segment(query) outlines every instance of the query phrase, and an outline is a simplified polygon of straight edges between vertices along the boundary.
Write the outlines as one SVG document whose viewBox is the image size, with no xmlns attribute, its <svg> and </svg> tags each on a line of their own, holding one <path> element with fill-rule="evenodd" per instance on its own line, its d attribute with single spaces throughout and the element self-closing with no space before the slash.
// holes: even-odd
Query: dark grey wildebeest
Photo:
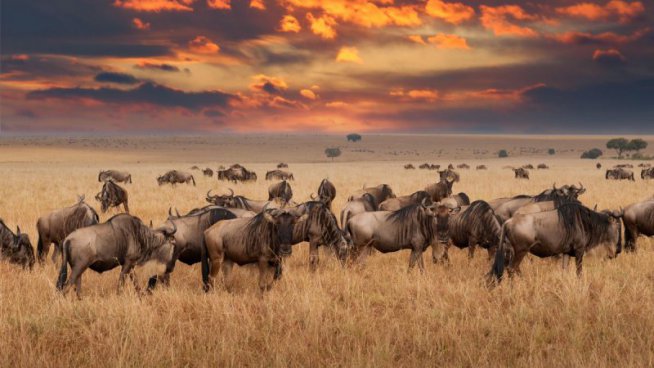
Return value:
<svg viewBox="0 0 654 368">
<path fill-rule="evenodd" d="M 318 195 L 317 200 L 318 200 L 326 204 L 327 208 L 331 210 L 332 206 L 331 207 L 332 203 L 336 196 L 336 189 L 333 183 L 332 183 L 327 179 L 323 179 L 320 184 L 318 190 Z"/>
<path fill-rule="evenodd" d="M 379 211 L 395 211 L 407 206 L 415 204 L 420 204 L 424 200 L 426 205 L 431 205 L 432 201 L 430 193 L 423 190 L 415 192 L 410 195 L 396 197 L 394 198 L 390 198 L 381 203 L 378 208 Z"/>
<path fill-rule="evenodd" d="M 577 275 L 581 275 L 584 254 L 588 251 L 599 246 L 605 249 L 609 258 L 613 258 L 622 251 L 622 228 L 620 218 L 614 214 L 596 212 L 579 204 L 573 203 L 568 203 L 555 210 L 515 216 L 503 224 L 500 240 L 500 247 L 496 253 L 494 262 L 489 277 L 499 281 L 503 274 L 504 269 L 508 265 L 509 275 L 520 272 L 519 266 L 525 255 L 530 253 L 542 258 L 563 255 L 574 256 L 576 261 Z"/>
<path fill-rule="evenodd" d="M 78 201 L 75 205 L 54 211 L 39 218 L 36 225 L 39 236 L 37 246 L 38 260 L 42 263 L 47 255 L 51 244 L 55 243 L 55 249 L 52 256 L 52 261 L 55 263 L 60 251 L 62 242 L 69 234 L 78 229 L 99 223 L 99 217 L 96 211 L 91 206 L 84 202 L 84 196 L 79 196 Z"/>
<path fill-rule="evenodd" d="M 633 171 L 625 169 L 621 167 L 617 167 L 619 168 L 615 168 L 607 170 L 605 175 L 605 179 L 610 180 L 626 180 L 635 181 Z"/>
<path fill-rule="evenodd" d="M 365 187 L 357 191 L 348 198 L 348 202 L 358 198 L 362 198 L 365 193 L 369 193 L 374 198 L 375 202 L 375 206 L 379 206 L 382 202 L 389 198 L 395 198 L 395 194 L 390 186 L 386 184 L 381 184 L 374 187 Z"/>
<path fill-rule="evenodd" d="M 491 201 L 489 203 L 502 223 L 512 217 L 514 213 L 524 206 L 535 203 L 550 201 L 566 201 L 577 200 L 579 196 L 586 192 L 586 190 L 581 183 L 579 188 L 574 185 L 565 185 L 559 188 L 558 189 L 555 185 L 550 189 L 545 190 L 539 194 L 534 196 L 530 195 L 520 195 L 510 198 L 502 198 Z"/>
<path fill-rule="evenodd" d="M 646 168 L 642 170 L 641 171 L 641 179 L 645 180 L 650 179 L 654 179 L 654 168 Z"/>
<path fill-rule="evenodd" d="M 350 200 L 343 206 L 340 216 L 341 226 L 345 226 L 348 220 L 354 216 L 360 213 L 366 212 L 377 211 L 377 205 L 375 200 L 373 196 L 369 193 L 364 193 L 362 197 Z"/>
<path fill-rule="evenodd" d="M 289 202 L 293 196 L 293 192 L 290 184 L 285 180 L 271 185 L 270 185 L 268 189 L 268 195 L 269 193 L 268 200 L 270 201 L 276 199 L 274 198 L 279 198 L 285 202 Z"/>
<path fill-rule="evenodd" d="M 294 177 L 292 173 L 277 169 L 277 170 L 268 171 L 265 176 L 266 181 L 267 180 L 294 180 Z"/>
<path fill-rule="evenodd" d="M 33 247 L 27 234 L 21 233 L 20 227 L 17 226 L 17 232 L 15 233 L 8 228 L 2 219 L 0 219 L 0 259 L 8 261 L 10 263 L 21 265 L 23 269 L 27 268 L 32 269 L 35 262 L 35 256 Z"/>
<path fill-rule="evenodd" d="M 276 208 L 290 206 L 294 205 L 293 201 L 286 201 L 275 198 L 272 200 L 254 200 L 238 195 L 234 195 L 233 191 L 230 189 L 230 195 L 211 195 L 211 190 L 207 194 L 206 201 L 212 204 L 225 207 L 232 209 L 242 209 L 258 213 L 262 211 L 264 207 L 269 206 L 269 208 Z"/>
<path fill-rule="evenodd" d="M 296 224 L 305 220 L 309 216 L 296 208 L 278 209 L 266 209 L 252 218 L 242 218 L 220 221 L 204 232 L 203 264 L 202 271 L 205 290 L 211 289 L 218 274 L 222 271 L 224 284 L 229 290 L 229 275 L 234 264 L 242 265 L 257 264 L 259 271 L 259 287 L 262 292 L 269 289 L 272 285 L 271 274 L 275 280 L 281 273 L 281 258 L 292 254 L 293 229 Z"/>
<path fill-rule="evenodd" d="M 212 177 L 214 172 L 213 171 L 211 168 L 204 168 L 206 169 L 202 170 L 203 175 L 207 177 Z"/>
<path fill-rule="evenodd" d="M 181 184 L 187 183 L 186 184 L 192 183 L 195 187 L 196 183 L 192 174 L 176 170 L 171 170 L 162 175 L 157 178 L 157 181 L 160 186 L 167 183 L 173 185 L 180 183 Z"/>
<path fill-rule="evenodd" d="M 439 182 L 428 185 L 424 190 L 430 194 L 432 202 L 439 202 L 443 199 L 448 197 L 452 195 L 452 186 L 455 180 L 450 180 L 446 178 L 441 178 Z"/>
<path fill-rule="evenodd" d="M 113 217 L 106 222 L 79 229 L 67 236 L 63 243 L 63 260 L 57 282 L 57 288 L 65 295 L 71 286 L 75 285 L 77 296 L 81 298 L 81 277 L 84 271 L 89 268 L 99 273 L 121 266 L 118 288 L 120 290 L 124 284 L 125 278 L 128 274 L 138 292 L 139 286 L 134 267 L 152 260 L 165 265 L 169 263 L 173 255 L 175 241 L 174 236 L 176 229 L 167 228 L 152 230 L 138 218 L 127 214 L 120 214 Z M 71 268 L 71 275 L 68 279 L 68 268 L 69 264 Z"/>
<path fill-rule="evenodd" d="M 529 180 L 529 171 L 523 167 L 519 168 L 513 168 L 515 180 L 516 179 L 525 179 Z"/>
<path fill-rule="evenodd" d="M 131 173 L 125 171 L 109 170 L 99 171 L 98 180 L 100 182 L 105 182 L 109 180 L 113 180 L 115 182 L 132 183 Z"/>
<path fill-rule="evenodd" d="M 622 215 L 625 231 L 625 249 L 628 251 L 635 251 L 637 238 L 641 235 L 649 236 L 654 236 L 654 199 L 641 202 L 635 203 L 628 206 L 623 210 Z"/>
<path fill-rule="evenodd" d="M 112 180 L 107 180 L 103 185 L 102 189 L 95 197 L 96 200 L 101 203 L 101 209 L 104 214 L 109 208 L 118 207 L 122 204 L 124 208 L 125 212 L 129 213 L 128 198 L 128 194 L 126 190 L 118 185 Z"/>
</svg>

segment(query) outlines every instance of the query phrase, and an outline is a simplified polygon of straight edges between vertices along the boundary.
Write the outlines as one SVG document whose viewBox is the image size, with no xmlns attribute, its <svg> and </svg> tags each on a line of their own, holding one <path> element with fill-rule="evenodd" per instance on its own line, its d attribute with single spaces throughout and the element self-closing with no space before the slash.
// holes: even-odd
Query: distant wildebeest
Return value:
<svg viewBox="0 0 654 368">
<path fill-rule="evenodd" d="M 596 165 L 597 170 L 598 169 L 601 169 L 602 167 L 601 163 L 598 162 Z"/>
<path fill-rule="evenodd" d="M 517 179 L 529 179 L 529 171 L 523 168 L 519 168 L 515 169 L 516 168 L 513 169 L 514 173 L 514 177 Z"/>
<path fill-rule="evenodd" d="M 575 257 L 578 276 L 582 273 L 583 256 L 587 251 L 600 245 L 606 250 L 609 257 L 614 257 L 621 252 L 622 244 L 622 232 L 620 218 L 611 213 L 599 213 L 574 202 L 561 206 L 556 210 L 515 216 L 503 224 L 500 242 L 500 247 L 496 253 L 494 263 L 489 275 L 499 281 L 503 274 L 504 268 L 508 265 L 509 274 L 516 273 L 520 274 L 520 263 L 528 252 L 541 258 L 562 255 L 570 255 Z"/>
<path fill-rule="evenodd" d="M 257 213 L 261 212 L 263 208 L 267 205 L 271 208 L 286 207 L 284 206 L 293 205 L 293 202 L 287 202 L 279 199 L 269 200 L 257 200 L 249 199 L 243 196 L 233 194 L 235 193 L 230 189 L 230 195 L 211 195 L 211 191 L 207 192 L 206 201 L 209 203 L 219 206 L 226 207 L 230 209 L 241 209 L 251 211 Z"/>
<path fill-rule="evenodd" d="M 200 170 L 200 168 L 196 165 L 193 166 L 189 169 L 194 170 Z"/>
<path fill-rule="evenodd" d="M 273 280 L 280 275 L 279 271 L 282 257 L 288 256 L 292 253 L 293 231 L 294 226 L 307 219 L 308 215 L 297 208 L 277 209 L 266 209 L 252 218 L 242 218 L 220 221 L 204 232 L 205 246 L 203 250 L 203 260 L 202 275 L 206 290 L 212 287 L 219 272 L 222 271 L 224 284 L 229 289 L 229 275 L 234 263 L 240 266 L 248 264 L 257 264 L 259 271 L 259 287 L 262 292 L 271 288 L 270 274 L 274 274 Z"/>
<path fill-rule="evenodd" d="M 165 265 L 169 263 L 173 255 L 175 241 L 173 236 L 176 230 L 161 229 L 153 230 L 144 224 L 139 218 L 126 214 L 119 214 L 103 223 L 79 229 L 67 236 L 63 243 L 63 259 L 57 282 L 57 288 L 65 295 L 72 285 L 75 285 L 78 298 L 81 298 L 81 275 L 88 268 L 101 273 L 122 265 L 117 289 L 122 289 L 127 274 L 133 282 L 135 289 L 140 290 L 134 267 L 153 260 Z M 68 279 L 68 264 L 71 268 L 71 275 Z"/>
<path fill-rule="evenodd" d="M 0 260 L 5 260 L 11 263 L 21 265 L 23 269 L 32 269 L 35 262 L 35 256 L 33 247 L 27 234 L 21 233 L 20 227 L 17 226 L 17 232 L 15 233 L 5 225 L 2 219 L 0 219 Z"/>
<path fill-rule="evenodd" d="M 554 185 L 551 189 L 547 189 L 535 196 L 529 195 L 520 195 L 510 198 L 503 198 L 489 201 L 489 203 L 502 223 L 506 221 L 514 215 L 523 206 L 535 203 L 551 201 L 576 201 L 580 195 L 584 194 L 586 190 L 581 182 L 579 187 L 572 185 L 565 185 L 559 188 Z"/>
<path fill-rule="evenodd" d="M 612 169 L 606 170 L 605 179 L 610 180 L 628 180 L 635 181 L 633 171 L 624 169 L 622 168 L 616 168 Z"/>
<path fill-rule="evenodd" d="M 537 169 L 549 169 L 549 166 L 543 163 L 539 164 L 538 163 Z"/>
<path fill-rule="evenodd" d="M 207 177 L 212 177 L 214 172 L 213 171 L 211 168 L 204 168 L 206 169 L 202 170 L 203 175 Z"/>
<path fill-rule="evenodd" d="M 450 170 L 454 170 L 454 165 L 450 163 L 449 165 L 448 163 L 448 168 L 446 169 Z"/>
<path fill-rule="evenodd" d="M 103 185 L 102 189 L 95 197 L 96 200 L 101 203 L 101 209 L 104 214 L 109 208 L 118 207 L 122 204 L 125 210 L 125 212 L 129 213 L 128 200 L 128 194 L 126 190 L 115 183 L 111 180 L 107 180 Z"/>
<path fill-rule="evenodd" d="M 341 222 L 341 226 L 344 227 L 348 220 L 354 216 L 360 213 L 366 212 L 377 211 L 377 204 L 375 198 L 369 193 L 364 193 L 362 197 L 357 198 L 350 200 L 346 202 L 341 211 L 340 218 Z"/>
<path fill-rule="evenodd" d="M 654 200 L 649 200 L 640 202 L 627 206 L 623 211 L 622 215 L 625 231 L 625 249 L 628 251 L 634 251 L 636 248 L 636 242 L 639 235 L 644 235 L 648 237 L 654 236 Z"/>
<path fill-rule="evenodd" d="M 640 163 L 638 166 L 638 167 L 643 168 L 649 168 L 653 166 L 649 163 Z"/>
<path fill-rule="evenodd" d="M 459 182 L 460 180 L 460 176 L 457 172 L 453 170 L 448 168 L 447 170 L 442 171 L 438 171 L 440 180 L 446 180 L 455 182 Z"/>
<path fill-rule="evenodd" d="M 531 164 L 528 164 L 524 165 L 520 168 L 532 170 L 534 169 L 534 166 Z"/>
<path fill-rule="evenodd" d="M 431 164 L 429 168 L 429 170 L 438 170 L 440 169 L 440 165 L 436 164 Z"/>
<path fill-rule="evenodd" d="M 113 180 L 115 182 L 132 183 L 132 179 L 130 173 L 124 171 L 110 170 L 106 170 L 104 171 L 100 171 L 98 177 L 98 181 L 101 182 L 109 180 Z"/>
<path fill-rule="evenodd" d="M 641 171 L 641 177 L 643 180 L 648 179 L 654 179 L 654 168 L 646 168 Z"/>
<path fill-rule="evenodd" d="M 476 170 L 487 170 L 487 169 L 486 165 L 477 165 L 476 168 Z"/>
<path fill-rule="evenodd" d="M 395 198 L 395 194 L 390 186 L 386 184 L 381 184 L 374 187 L 365 187 L 362 189 L 357 191 L 348 198 L 348 201 L 358 198 L 362 198 L 363 194 L 368 193 L 372 195 L 375 200 L 375 206 L 377 207 L 384 201 L 389 198 Z"/>
<path fill-rule="evenodd" d="M 406 164 L 405 166 L 404 164 L 404 169 L 415 169 L 414 165 L 410 164 Z"/>
<path fill-rule="evenodd" d="M 282 168 L 288 168 L 288 164 L 286 163 L 282 163 L 284 162 L 280 163 L 277 166 L 277 168 L 281 169 Z"/>
<path fill-rule="evenodd" d="M 385 211 L 365 212 L 352 217 L 345 226 L 344 230 L 352 240 L 352 257 L 361 264 L 373 248 L 383 253 L 395 252 L 404 249 L 411 249 L 411 254 L 409 264 L 409 269 L 413 268 L 417 262 L 422 273 L 424 269 L 423 253 L 436 239 L 436 235 L 441 233 L 441 226 L 445 226 L 451 210 L 443 206 L 435 208 L 421 204 L 408 206 L 393 212 Z M 436 234 L 434 231 L 434 224 L 436 220 Z"/>
<path fill-rule="evenodd" d="M 420 165 L 419 164 L 419 169 L 430 169 L 431 165 L 428 163 L 424 163 Z"/>
<path fill-rule="evenodd" d="M 443 199 L 451 196 L 452 192 L 452 186 L 454 181 L 442 178 L 441 178 L 439 182 L 428 185 L 424 190 L 430 194 L 433 203 L 439 202 Z"/>
<path fill-rule="evenodd" d="M 55 262 L 59 254 L 63 240 L 71 233 L 77 229 L 96 224 L 100 221 L 97 213 L 91 206 L 84 202 L 84 196 L 79 196 L 75 205 L 54 211 L 39 218 L 36 224 L 39 238 L 38 239 L 37 248 L 38 260 L 42 263 L 47 255 L 51 244 L 55 243 L 55 249 L 52 256 L 52 261 Z"/>
<path fill-rule="evenodd" d="M 282 170 L 271 170 L 273 171 L 268 171 L 265 176 L 266 180 L 294 180 L 294 178 L 293 174 Z"/>
<path fill-rule="evenodd" d="M 320 184 L 318 190 L 318 195 L 317 200 L 318 200 L 326 204 L 327 208 L 331 210 L 332 206 L 331 207 L 332 203 L 336 196 L 336 189 L 333 183 L 332 183 L 327 179 L 323 179 Z"/>
<path fill-rule="evenodd" d="M 159 229 L 165 229 L 170 233 L 174 229 L 175 248 L 171 259 L 166 266 L 164 274 L 158 277 L 153 277 L 149 280 L 148 287 L 150 290 L 156 286 L 157 281 L 161 281 L 168 286 L 170 275 L 173 271 L 177 260 L 188 265 L 192 265 L 201 262 L 202 249 L 204 238 L 204 231 L 219 221 L 241 217 L 236 213 L 231 210 L 215 206 L 207 206 L 207 207 L 191 211 L 189 214 L 182 216 L 173 216 L 169 209 L 169 215 L 167 220 Z M 251 215 L 246 214 L 242 217 L 253 217 L 254 213 L 248 211 Z"/>
<path fill-rule="evenodd" d="M 293 192 L 290 184 L 285 180 L 271 185 L 270 185 L 268 189 L 268 195 L 269 193 L 268 200 L 270 201 L 276 198 L 283 200 L 285 202 L 289 202 L 293 196 Z"/>
<path fill-rule="evenodd" d="M 456 168 L 461 169 L 470 169 L 470 166 L 467 164 L 463 163 L 456 166 L 458 167 Z"/>
<path fill-rule="evenodd" d="M 425 205 L 430 206 L 432 202 L 431 194 L 423 190 L 415 192 L 410 195 L 403 196 L 399 196 L 394 198 L 390 198 L 382 202 L 378 207 L 378 211 L 395 211 L 407 206 L 417 204 L 423 203 L 425 200 Z"/>
<path fill-rule="evenodd" d="M 618 164 L 614 165 L 614 168 L 633 168 L 633 165 L 631 164 Z"/>
<path fill-rule="evenodd" d="M 217 176 L 218 180 L 222 180 L 236 182 L 241 181 L 245 182 L 250 181 L 256 181 L 257 177 L 256 173 L 248 170 L 244 167 L 239 164 L 233 164 L 230 168 L 226 169 L 222 169 L 217 172 Z"/>
<path fill-rule="evenodd" d="M 167 183 L 173 185 L 173 186 L 178 183 L 183 184 L 185 183 L 188 184 L 192 182 L 195 187 L 196 183 L 193 176 L 193 175 L 189 173 L 176 170 L 171 170 L 157 178 L 157 181 L 160 186 Z"/>
</svg>

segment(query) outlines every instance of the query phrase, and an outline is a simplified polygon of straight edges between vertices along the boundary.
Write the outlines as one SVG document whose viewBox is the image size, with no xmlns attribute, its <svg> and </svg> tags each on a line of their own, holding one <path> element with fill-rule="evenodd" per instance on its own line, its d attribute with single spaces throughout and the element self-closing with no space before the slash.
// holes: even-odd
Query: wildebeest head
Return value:
<svg viewBox="0 0 654 368">
<path fill-rule="evenodd" d="M 168 264 L 172 260 L 175 247 L 176 247 L 175 233 L 177 232 L 177 227 L 174 222 L 168 221 L 162 226 L 153 230 L 154 233 L 161 245 L 156 250 L 152 255 L 151 258 L 163 264 Z"/>
<path fill-rule="evenodd" d="M 208 191 L 206 197 L 206 201 L 213 204 L 224 207 L 234 207 L 235 203 L 233 189 L 229 188 L 230 194 L 228 195 L 211 195 L 211 190 Z"/>
<path fill-rule="evenodd" d="M 624 210 L 620 209 L 619 211 L 610 211 L 606 210 L 601 212 L 609 217 L 609 226 L 611 230 L 607 236 L 607 240 L 605 244 L 609 258 L 613 258 L 622 252 L 622 218 L 624 214 Z"/>
<path fill-rule="evenodd" d="M 165 176 L 162 175 L 157 177 L 157 181 L 159 186 L 164 185 L 162 184 L 166 183 L 166 179 Z"/>
<path fill-rule="evenodd" d="M 35 262 L 35 256 L 34 249 L 32 245 L 28 235 L 24 233 L 21 233 L 20 227 L 17 226 L 17 232 L 13 237 L 13 241 L 12 248 L 9 256 L 12 262 L 16 263 L 21 264 L 25 267 L 32 269 Z"/>
<path fill-rule="evenodd" d="M 396 196 L 393 192 L 392 188 L 387 184 L 383 184 L 382 186 L 381 195 L 382 193 L 382 198 L 396 198 Z"/>
<path fill-rule="evenodd" d="M 272 252 L 279 256 L 287 256 L 292 253 L 293 227 L 296 223 L 304 221 L 308 218 L 308 214 L 302 213 L 296 208 L 290 209 L 264 209 L 263 214 L 263 219 L 267 222 L 272 225 L 273 231 L 272 235 L 274 239 Z"/>
<path fill-rule="evenodd" d="M 448 243 L 450 238 L 449 229 L 449 219 L 451 214 L 459 212 L 462 208 L 460 206 L 454 207 L 439 202 L 435 203 L 431 206 L 431 209 L 434 214 L 434 218 L 436 226 L 436 234 L 438 242 L 444 244 Z"/>
</svg>

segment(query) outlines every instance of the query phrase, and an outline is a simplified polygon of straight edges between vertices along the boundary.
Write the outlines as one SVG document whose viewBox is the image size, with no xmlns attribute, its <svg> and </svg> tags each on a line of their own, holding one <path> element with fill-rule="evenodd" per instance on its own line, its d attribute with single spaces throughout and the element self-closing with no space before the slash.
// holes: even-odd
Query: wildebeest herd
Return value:
<svg viewBox="0 0 654 368">
<path fill-rule="evenodd" d="M 638 235 L 654 236 L 654 199 L 632 204 L 623 209 L 598 211 L 584 206 L 578 199 L 587 191 L 583 184 L 547 188 L 534 195 L 525 194 L 504 198 L 471 201 L 466 193 L 453 193 L 453 185 L 461 179 L 450 164 L 447 170 L 438 171 L 438 180 L 406 195 L 396 195 L 390 185 L 366 186 L 350 194 L 340 213 L 340 224 L 332 210 L 332 203 L 336 197 L 336 187 L 327 178 L 321 181 L 315 193 L 305 202 L 294 202 L 290 180 L 294 179 L 292 174 L 278 169 L 268 172 L 265 178 L 282 180 L 269 186 L 267 200 L 256 200 L 237 195 L 230 188 L 228 194 L 206 194 L 207 204 L 182 215 L 169 209 L 167 220 L 159 227 L 144 224 L 139 218 L 129 214 L 127 190 L 116 183 L 133 183 L 129 173 L 113 170 L 101 171 L 97 180 L 104 183 L 96 198 L 103 212 L 123 205 L 125 211 L 101 223 L 96 210 L 81 197 L 72 206 L 56 210 L 39 218 L 37 222 L 38 242 L 36 256 L 28 236 L 17 229 L 16 234 L 0 219 L 1 258 L 31 270 L 36 260 L 44 264 L 51 244 L 55 245 L 52 262 L 60 264 L 56 287 L 65 294 L 73 285 L 80 298 L 82 273 L 88 268 L 100 273 L 120 266 L 119 289 L 128 276 L 139 287 L 135 267 L 152 260 L 166 266 L 161 274 L 149 275 L 148 291 L 160 284 L 168 285 L 177 260 L 188 265 L 200 263 L 202 286 L 209 291 L 221 274 L 224 286 L 229 289 L 230 272 L 234 265 L 255 264 L 259 270 L 259 289 L 264 292 L 282 275 L 284 258 L 290 256 L 294 246 L 302 242 L 309 242 L 309 268 L 314 271 L 319 265 L 319 248 L 324 245 L 345 266 L 351 263 L 363 263 L 374 248 L 382 253 L 410 249 L 409 270 L 417 264 L 424 272 L 423 253 L 431 247 L 433 263 L 449 263 L 449 247 L 467 248 L 469 257 L 474 257 L 476 247 L 486 249 L 492 264 L 486 278 L 490 285 L 499 282 L 506 268 L 509 274 L 519 273 L 521 262 L 528 253 L 541 257 L 562 256 L 565 268 L 570 256 L 575 257 L 577 272 L 581 274 L 584 255 L 593 248 L 603 248 L 610 259 L 622 252 L 624 227 L 625 249 L 633 252 Z M 256 174 L 237 164 L 217 171 L 218 180 L 247 181 L 256 180 Z M 173 170 L 157 178 L 157 183 L 196 183 L 191 174 Z M 643 168 L 642 178 L 651 174 L 651 168 Z M 457 165 L 461 169 L 469 169 L 469 165 Z"/>
</svg>

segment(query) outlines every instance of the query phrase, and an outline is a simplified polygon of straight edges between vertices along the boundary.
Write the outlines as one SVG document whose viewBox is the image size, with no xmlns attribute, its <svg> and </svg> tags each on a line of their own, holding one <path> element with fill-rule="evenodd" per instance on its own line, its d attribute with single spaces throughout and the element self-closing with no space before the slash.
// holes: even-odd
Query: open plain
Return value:
<svg viewBox="0 0 654 368">
<path fill-rule="evenodd" d="M 159 288 L 151 295 L 141 297 L 129 288 L 117 295 L 118 269 L 100 275 L 90 271 L 84 274 L 83 300 L 58 295 L 54 286 L 58 267 L 50 262 L 29 272 L 8 264 L 0 264 L 0 367 L 69 366 L 128 367 L 171 366 L 434 366 L 477 367 L 518 366 L 541 367 L 564 366 L 650 366 L 654 365 L 654 250 L 649 239 L 640 238 L 637 253 L 623 253 L 609 262 L 598 255 L 585 258 L 584 275 L 578 279 L 573 270 L 562 271 L 559 263 L 530 256 L 523 264 L 523 275 L 489 291 L 483 280 L 490 267 L 484 251 L 469 262 L 466 251 L 451 249 L 451 266 L 432 264 L 429 250 L 424 254 L 427 272 L 407 272 L 409 251 L 369 256 L 365 266 L 342 267 L 323 250 L 317 272 L 309 272 L 307 244 L 299 244 L 285 265 L 284 275 L 263 298 L 259 297 L 254 267 L 235 268 L 232 293 L 219 289 L 206 294 L 201 289 L 199 264 L 191 267 L 178 262 L 169 288 Z M 554 185 L 583 183 L 588 191 L 580 198 L 585 205 L 613 209 L 654 196 L 654 181 L 641 181 L 638 169 L 636 182 L 605 181 L 604 170 L 595 169 L 596 160 L 579 160 L 580 152 L 594 147 L 603 148 L 608 136 L 464 136 L 398 135 L 365 136 L 361 142 L 348 144 L 343 136 L 261 135 L 235 135 L 214 137 L 76 137 L 72 138 L 20 137 L 0 138 L 0 215 L 10 227 L 21 226 L 36 247 L 36 220 L 43 213 L 74 204 L 77 195 L 85 195 L 88 202 L 99 208 L 93 197 L 100 189 L 98 170 L 110 168 L 131 171 L 134 184 L 123 185 L 129 192 L 131 212 L 146 222 L 162 223 L 170 206 L 182 212 L 204 205 L 206 191 L 233 191 L 251 198 L 265 199 L 269 183 L 263 179 L 266 170 L 272 170 L 279 161 L 289 162 L 295 201 L 307 200 L 323 178 L 329 178 L 338 189 L 333 209 L 337 215 L 349 194 L 365 185 L 390 184 L 397 194 L 409 194 L 437 180 L 435 171 L 402 169 L 404 164 L 436 163 L 444 166 L 467 162 L 473 169 L 460 171 L 462 181 L 454 184 L 454 192 L 466 192 L 472 200 L 538 193 Z M 170 169 L 188 170 L 192 165 L 212 168 L 237 162 L 258 173 L 258 182 L 234 185 L 194 172 L 197 185 L 158 186 L 155 178 Z M 531 180 L 514 180 L 512 172 L 503 166 L 549 164 L 550 170 L 531 170 Z M 324 148 L 340 146 L 343 154 L 332 161 L 324 156 Z M 617 163 L 605 149 L 604 168 Z M 511 157 L 498 160 L 497 150 L 506 149 Z M 473 170 L 477 164 L 488 165 L 488 171 Z M 101 214 L 102 222 L 117 212 Z M 151 267 L 146 265 L 138 274 L 145 275 Z M 555 148 L 556 155 L 547 155 L 548 148 Z"/>
</svg>

